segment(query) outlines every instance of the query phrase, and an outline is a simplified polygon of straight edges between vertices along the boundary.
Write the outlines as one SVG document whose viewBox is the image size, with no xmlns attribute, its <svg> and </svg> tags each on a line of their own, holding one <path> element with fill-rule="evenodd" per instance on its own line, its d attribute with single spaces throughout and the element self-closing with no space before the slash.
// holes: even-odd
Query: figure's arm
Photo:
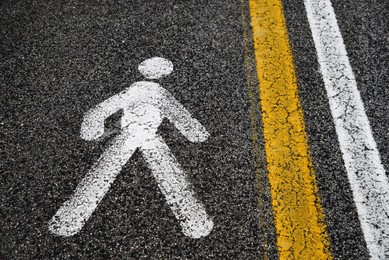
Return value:
<svg viewBox="0 0 389 260">
<path fill-rule="evenodd" d="M 209 136 L 209 134 L 205 128 L 201 123 L 191 116 L 188 110 L 186 110 L 184 106 L 179 103 L 168 91 L 164 91 L 163 95 L 166 100 L 161 100 L 164 114 L 186 138 L 192 142 L 202 142 L 206 140 Z"/>
<path fill-rule="evenodd" d="M 80 134 L 83 139 L 88 141 L 96 139 L 103 135 L 104 131 L 104 125 L 105 119 L 116 112 L 121 109 L 125 106 L 125 91 L 124 91 L 104 101 L 96 106 L 85 113 L 83 121 L 81 125 L 81 129 Z"/>
</svg>

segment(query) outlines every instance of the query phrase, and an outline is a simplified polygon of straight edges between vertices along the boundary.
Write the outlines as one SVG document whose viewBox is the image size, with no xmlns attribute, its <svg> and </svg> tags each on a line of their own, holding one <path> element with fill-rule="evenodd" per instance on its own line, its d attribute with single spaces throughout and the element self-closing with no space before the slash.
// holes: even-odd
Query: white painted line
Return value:
<svg viewBox="0 0 389 260">
<path fill-rule="evenodd" d="M 90 217 L 123 167 L 137 148 L 141 150 L 159 186 L 174 214 L 179 221 L 185 235 L 193 238 L 197 238 L 208 235 L 213 227 L 213 222 L 208 216 L 203 205 L 196 199 L 181 167 L 162 139 L 157 133 L 158 128 L 164 118 L 168 118 L 187 139 L 193 142 L 201 142 L 206 140 L 209 135 L 205 128 L 166 90 L 158 84 L 153 82 L 142 81 L 135 83 L 125 90 L 101 103 L 86 113 L 81 128 L 81 137 L 86 140 L 93 140 L 102 136 L 104 132 L 104 120 L 122 108 L 124 112 L 121 123 L 122 131 L 111 143 L 110 147 L 105 151 L 77 187 L 72 197 L 63 204 L 52 219 L 49 228 L 52 233 L 62 236 L 71 236 L 79 232 Z M 146 78 L 156 79 L 169 74 L 173 71 L 173 66 L 170 61 L 157 57 L 145 61 L 138 68 Z"/>
<path fill-rule="evenodd" d="M 338 25 L 332 5 L 330 0 L 304 0 L 305 5 L 326 89 L 340 145 L 362 228 L 369 252 L 372 259 L 389 259 L 389 183 L 379 155 L 357 86 Z"/>
</svg>

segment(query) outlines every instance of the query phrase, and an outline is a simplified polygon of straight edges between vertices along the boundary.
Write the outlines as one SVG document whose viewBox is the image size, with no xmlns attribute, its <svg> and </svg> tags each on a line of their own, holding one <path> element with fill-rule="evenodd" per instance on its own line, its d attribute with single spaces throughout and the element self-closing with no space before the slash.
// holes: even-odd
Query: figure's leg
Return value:
<svg viewBox="0 0 389 260">
<path fill-rule="evenodd" d="M 202 203 L 196 199 L 188 181 L 185 176 L 185 174 L 174 156 L 171 152 L 169 148 L 158 134 L 155 138 L 144 143 L 140 148 L 159 186 L 174 214 L 179 221 L 185 235 L 194 238 L 199 238 L 203 236 L 207 236 L 211 231 L 213 227 L 213 222 L 208 216 Z"/>
<path fill-rule="evenodd" d="M 71 198 L 64 203 L 51 220 L 49 229 L 54 234 L 62 236 L 72 236 L 80 231 L 108 190 L 111 185 L 125 164 L 132 155 L 137 147 L 137 144 L 128 139 L 128 134 L 124 133 L 116 137 L 109 148 L 101 155 L 99 159 L 88 172 L 81 182 L 80 182 Z"/>
</svg>

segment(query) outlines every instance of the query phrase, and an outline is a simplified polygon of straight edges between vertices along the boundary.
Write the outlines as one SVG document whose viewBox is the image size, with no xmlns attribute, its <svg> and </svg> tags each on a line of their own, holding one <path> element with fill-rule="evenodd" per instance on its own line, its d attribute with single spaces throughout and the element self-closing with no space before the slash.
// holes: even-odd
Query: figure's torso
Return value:
<svg viewBox="0 0 389 260">
<path fill-rule="evenodd" d="M 143 131 L 144 132 L 155 133 L 162 122 L 163 118 L 162 111 L 162 103 L 164 100 L 164 89 L 159 84 L 152 82 L 143 81 L 132 84 L 122 97 L 126 99 L 126 105 L 123 109 L 124 113 L 121 120 L 121 126 L 124 131 L 127 128 L 135 128 Z"/>
</svg>

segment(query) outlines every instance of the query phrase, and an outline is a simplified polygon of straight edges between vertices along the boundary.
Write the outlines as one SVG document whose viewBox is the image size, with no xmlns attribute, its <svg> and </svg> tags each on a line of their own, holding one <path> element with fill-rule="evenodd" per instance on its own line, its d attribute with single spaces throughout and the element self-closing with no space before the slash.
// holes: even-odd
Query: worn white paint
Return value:
<svg viewBox="0 0 389 260">
<path fill-rule="evenodd" d="M 169 119 L 182 134 L 189 140 L 193 142 L 201 142 L 206 140 L 209 135 L 205 128 L 166 90 L 156 83 L 143 81 L 135 83 L 125 90 L 101 103 L 86 113 L 81 128 L 81 137 L 86 140 L 93 140 L 102 136 L 104 132 L 104 120 L 117 111 L 123 109 L 124 113 L 121 122 L 122 129 L 120 134 L 114 138 L 109 148 L 105 151 L 79 184 L 71 198 L 65 202 L 52 219 L 50 225 L 50 230 L 55 234 L 63 236 L 71 236 L 80 231 L 106 193 L 118 174 L 137 148 L 141 150 L 161 190 L 176 217 L 180 222 L 184 234 L 189 237 L 196 238 L 208 235 L 213 227 L 213 222 L 208 216 L 202 203 L 197 200 L 181 167 L 162 139 L 157 133 L 158 128 L 164 118 Z M 172 64 L 167 60 L 160 58 L 154 58 L 144 61 L 138 69 L 149 78 L 157 78 L 167 75 L 172 72 Z"/>
<path fill-rule="evenodd" d="M 305 0 L 306 10 L 318 56 L 320 66 L 328 96 L 344 161 L 353 193 L 362 228 L 369 252 L 372 259 L 389 259 L 389 186 L 387 177 L 368 121 L 357 85 L 330 0 Z"/>
<path fill-rule="evenodd" d="M 148 59 L 142 62 L 139 66 L 139 71 L 148 79 L 157 79 L 170 74 L 173 70 L 173 64 L 168 60 L 163 58 L 157 57 L 153 57 L 155 58 Z"/>
</svg>

